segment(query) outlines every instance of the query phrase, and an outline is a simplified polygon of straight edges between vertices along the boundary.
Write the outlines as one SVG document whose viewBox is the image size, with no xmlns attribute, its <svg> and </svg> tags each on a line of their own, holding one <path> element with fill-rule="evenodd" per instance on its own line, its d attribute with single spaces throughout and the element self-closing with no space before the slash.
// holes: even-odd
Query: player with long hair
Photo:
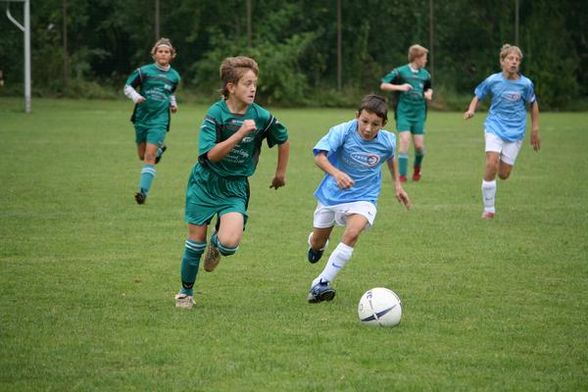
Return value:
<svg viewBox="0 0 588 392">
<path fill-rule="evenodd" d="M 131 119 L 134 125 L 138 157 L 144 163 L 141 170 L 138 190 L 135 194 L 135 199 L 138 204 L 144 204 L 146 200 L 156 173 L 155 166 L 160 160 L 167 147 L 164 143 L 166 135 L 170 128 L 171 113 L 176 113 L 177 107 L 175 92 L 180 80 L 180 74 L 169 65 L 176 56 L 176 51 L 169 39 L 161 38 L 154 45 L 151 52 L 154 62 L 137 68 L 127 79 L 124 89 L 125 95 L 133 101 L 135 105 Z"/>
</svg>

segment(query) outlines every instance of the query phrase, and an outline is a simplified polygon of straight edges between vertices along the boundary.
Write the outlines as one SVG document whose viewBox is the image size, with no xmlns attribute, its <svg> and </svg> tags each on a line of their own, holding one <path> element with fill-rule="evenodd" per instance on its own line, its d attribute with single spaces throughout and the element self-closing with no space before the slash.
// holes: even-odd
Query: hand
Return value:
<svg viewBox="0 0 588 392">
<path fill-rule="evenodd" d="M 243 137 L 244 137 L 252 132 L 256 130 L 256 125 L 254 120 L 245 120 L 239 130 L 237 131 L 243 133 Z"/>
<path fill-rule="evenodd" d="M 272 183 L 269 188 L 273 188 L 276 190 L 281 187 L 285 186 L 286 183 L 285 178 L 284 176 L 280 176 L 276 175 L 272 180 Z"/>
<path fill-rule="evenodd" d="M 173 105 L 169 107 L 171 108 L 170 109 L 172 113 L 176 113 L 178 108 L 176 107 L 178 106 Z"/>
<path fill-rule="evenodd" d="M 339 172 L 335 177 L 337 184 L 340 189 L 347 189 L 354 185 L 354 180 L 345 173 L 343 172 Z"/>
<path fill-rule="evenodd" d="M 396 193 L 395 195 L 398 201 L 402 203 L 406 208 L 408 210 L 411 208 L 412 204 L 408 195 L 401 186 L 396 188 Z"/>
<path fill-rule="evenodd" d="M 402 91 L 406 91 L 404 92 L 412 90 L 413 87 L 410 84 L 406 83 L 404 84 L 399 86 L 399 90 Z"/>
<path fill-rule="evenodd" d="M 541 144 L 541 140 L 540 138 L 537 130 L 533 131 L 531 133 L 530 141 L 534 151 L 538 152 L 540 150 Z"/>
<path fill-rule="evenodd" d="M 140 104 L 144 102 L 145 101 L 145 97 L 144 97 L 140 95 L 134 100 L 135 104 Z"/>
<path fill-rule="evenodd" d="M 464 113 L 464 119 L 467 120 L 473 117 L 474 115 L 474 111 L 469 110 Z"/>
<path fill-rule="evenodd" d="M 423 94 L 425 98 L 426 99 L 430 101 L 432 100 L 432 97 L 433 91 L 434 90 L 430 89 L 428 90 Z"/>
</svg>

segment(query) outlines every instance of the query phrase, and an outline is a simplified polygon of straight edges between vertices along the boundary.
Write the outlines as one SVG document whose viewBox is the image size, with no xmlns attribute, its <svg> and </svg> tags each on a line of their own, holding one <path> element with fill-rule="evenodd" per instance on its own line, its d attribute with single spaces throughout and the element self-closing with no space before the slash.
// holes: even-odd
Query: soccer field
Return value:
<svg viewBox="0 0 588 392">
<path fill-rule="evenodd" d="M 588 113 L 542 113 L 541 120 L 542 151 L 534 154 L 526 140 L 510 180 L 498 183 L 497 216 L 493 221 L 483 221 L 480 189 L 483 166 L 483 111 L 466 123 L 460 113 L 430 113 L 422 182 L 405 184 L 415 207 L 407 212 L 395 199 L 387 171 L 375 226 L 361 237 L 351 260 L 334 283 L 338 294 L 332 302 L 308 305 L 305 298 L 311 281 L 321 270 L 327 257 L 314 266 L 306 261 L 307 237 L 312 225 L 313 192 L 322 175 L 313 162 L 311 148 L 330 126 L 354 117 L 353 109 L 272 109 L 273 113 L 289 128 L 292 148 L 286 188 L 269 190 L 277 153 L 264 147 L 257 172 L 251 179 L 250 219 L 238 254 L 224 260 L 212 274 L 200 271 L 196 285 L 196 307 L 191 311 L 175 309 L 173 298 L 179 287 L 179 271 L 186 233 L 183 209 L 187 176 L 197 156 L 197 131 L 207 107 L 181 105 L 166 141 L 168 149 L 159 165 L 148 203 L 139 207 L 133 199 L 142 166 L 136 155 L 128 101 L 34 100 L 32 115 L 22 113 L 22 100 L 0 98 L 0 334 L 0 391 L 186 390 L 201 391 L 496 391 L 569 391 L 588 390 L 588 183 L 584 176 L 588 170 Z M 378 286 L 391 288 L 402 297 L 404 311 L 401 325 L 393 329 L 360 326 L 357 316 L 357 301 L 366 290 Z M 342 230 L 336 229 L 330 252 Z"/>
</svg>

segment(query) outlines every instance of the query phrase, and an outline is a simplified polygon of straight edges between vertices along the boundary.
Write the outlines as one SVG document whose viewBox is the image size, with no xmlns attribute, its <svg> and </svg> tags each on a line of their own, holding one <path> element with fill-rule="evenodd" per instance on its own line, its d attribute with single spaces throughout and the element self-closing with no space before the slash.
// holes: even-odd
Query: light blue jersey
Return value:
<svg viewBox="0 0 588 392">
<path fill-rule="evenodd" d="M 360 201 L 366 201 L 376 204 L 380 193 L 382 176 L 381 167 L 387 160 L 394 157 L 396 145 L 396 138 L 394 134 L 385 130 L 380 130 L 375 138 L 371 140 L 364 140 L 358 132 L 357 119 L 332 127 L 326 135 L 320 139 L 313 149 L 314 156 L 326 150 L 329 162 L 340 170 L 344 172 L 354 180 L 354 185 L 348 189 L 340 189 L 332 176 L 326 174 L 314 194 L 318 201 L 324 205 L 330 206 L 338 204 Z"/>
<path fill-rule="evenodd" d="M 488 115 L 484 124 L 486 131 L 494 134 L 503 140 L 508 142 L 512 142 L 522 140 L 525 134 L 527 117 L 526 106 L 535 102 L 536 98 L 533 84 L 531 80 L 521 75 L 519 79 L 513 80 L 505 79 L 503 74 L 500 72 L 491 75 L 476 87 L 475 94 L 478 99 L 483 100 L 490 93 L 492 96 L 491 104 Z"/>
</svg>

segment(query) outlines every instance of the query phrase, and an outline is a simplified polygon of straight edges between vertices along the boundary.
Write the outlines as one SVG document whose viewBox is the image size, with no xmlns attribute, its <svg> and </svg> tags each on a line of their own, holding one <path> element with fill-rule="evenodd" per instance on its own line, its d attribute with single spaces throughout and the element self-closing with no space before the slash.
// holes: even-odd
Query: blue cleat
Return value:
<svg viewBox="0 0 588 392">
<path fill-rule="evenodd" d="M 331 301 L 335 297 L 336 291 L 330 286 L 329 282 L 321 280 L 319 283 L 312 287 L 309 293 L 307 298 L 309 303 L 317 303 L 325 301 Z"/>
<path fill-rule="evenodd" d="M 309 235 L 308 240 L 308 245 L 309 245 L 307 257 L 308 257 L 308 261 L 313 264 L 318 262 L 321 258 L 323 254 L 329 243 L 329 240 L 327 240 L 323 248 L 318 250 L 314 250 L 311 245 L 311 239 L 313 234 L 312 231 Z"/>
</svg>

